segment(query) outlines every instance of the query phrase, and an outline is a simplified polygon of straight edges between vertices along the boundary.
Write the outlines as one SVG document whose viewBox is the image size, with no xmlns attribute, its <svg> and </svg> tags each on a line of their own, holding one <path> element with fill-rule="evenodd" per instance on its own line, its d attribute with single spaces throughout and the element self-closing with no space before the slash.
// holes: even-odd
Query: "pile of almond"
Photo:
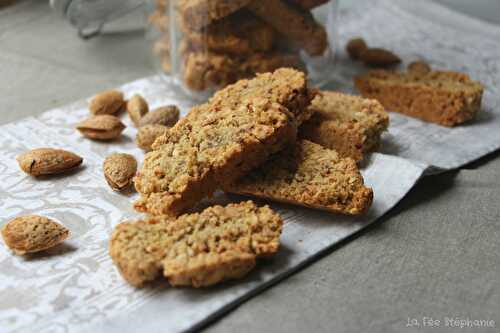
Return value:
<svg viewBox="0 0 500 333">
<path fill-rule="evenodd" d="M 381 48 L 375 48 L 369 47 L 363 38 L 357 37 L 350 40 L 349 41 L 346 46 L 346 50 L 350 57 L 354 60 L 360 60 L 366 65 L 376 67 L 386 67 L 394 65 L 399 64 L 401 61 L 400 57 L 388 50 Z"/>
<path fill-rule="evenodd" d="M 136 94 L 126 101 L 122 92 L 114 90 L 109 90 L 96 95 L 89 103 L 90 116 L 77 124 L 76 128 L 85 138 L 102 141 L 111 141 L 119 138 L 126 127 L 117 115 L 122 111 L 126 110 L 131 121 L 138 129 L 136 140 L 138 146 L 145 151 L 151 150 L 151 146 L 158 136 L 165 134 L 168 129 L 176 124 L 180 116 L 179 109 L 175 106 L 168 106 L 160 107 L 150 112 L 148 102 L 141 96 Z M 60 224 L 46 217 L 34 215 L 25 215 L 13 219 L 3 226 L 1 233 L 5 243 L 15 254 L 22 255 L 42 251 L 55 246 L 64 241 L 70 234 L 69 230 Z M 20 168 L 29 175 L 35 177 L 46 176 L 64 173 L 77 168 L 83 163 L 83 158 L 76 154 L 66 150 L 50 148 L 38 148 L 23 153 L 16 158 Z M 104 160 L 103 165 L 104 178 L 113 191 L 123 191 L 131 187 L 138 166 L 135 157 L 129 154 L 121 153 L 113 153 Z"/>
</svg>

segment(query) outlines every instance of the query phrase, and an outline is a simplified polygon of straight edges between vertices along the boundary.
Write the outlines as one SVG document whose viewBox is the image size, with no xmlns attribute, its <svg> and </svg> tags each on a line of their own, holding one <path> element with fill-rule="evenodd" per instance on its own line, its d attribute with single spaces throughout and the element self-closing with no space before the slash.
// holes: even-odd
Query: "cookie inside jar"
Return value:
<svg viewBox="0 0 500 333">
<path fill-rule="evenodd" d="M 191 95 L 198 97 L 207 97 L 215 91 L 244 78 L 251 78 L 258 73 L 271 72 L 282 67 L 291 67 L 307 72 L 312 85 L 319 86 L 331 79 L 335 56 L 337 0 L 155 0 L 150 2 L 150 11 L 148 17 L 150 37 L 153 41 L 152 50 L 159 71 L 168 79 L 172 79 Z"/>
</svg>

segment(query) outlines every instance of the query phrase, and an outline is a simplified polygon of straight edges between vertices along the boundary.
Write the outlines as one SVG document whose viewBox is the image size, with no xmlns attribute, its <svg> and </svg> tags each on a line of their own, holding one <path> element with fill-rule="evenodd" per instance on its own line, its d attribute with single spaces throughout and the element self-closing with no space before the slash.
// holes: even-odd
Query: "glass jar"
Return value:
<svg viewBox="0 0 500 333">
<path fill-rule="evenodd" d="M 50 0 L 51 6 L 73 25 L 77 28 L 79 36 L 85 39 L 93 37 L 99 34 L 105 24 L 114 20 L 122 17 L 126 14 L 140 8 L 144 5 L 145 0 Z"/>
<path fill-rule="evenodd" d="M 337 24 L 338 0 L 333 0 L 149 0 L 147 4 L 148 20 L 148 38 L 152 43 L 152 52 L 158 69 L 168 80 L 172 80 L 190 95 L 196 98 L 204 99 L 216 90 L 243 78 L 252 77 L 255 73 L 272 71 L 281 67 L 293 67 L 306 71 L 313 86 L 320 86 L 330 80 L 335 64 L 335 54 L 337 39 Z"/>
</svg>

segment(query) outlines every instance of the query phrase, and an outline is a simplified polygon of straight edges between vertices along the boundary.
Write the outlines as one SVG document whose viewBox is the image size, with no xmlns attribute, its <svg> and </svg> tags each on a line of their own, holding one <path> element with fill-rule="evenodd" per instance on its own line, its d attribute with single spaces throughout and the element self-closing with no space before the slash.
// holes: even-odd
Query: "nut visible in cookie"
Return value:
<svg viewBox="0 0 500 333">
<path fill-rule="evenodd" d="M 140 119 L 139 123 L 139 127 L 141 127 L 150 124 L 156 124 L 171 127 L 175 125 L 179 119 L 180 115 L 180 112 L 177 106 L 173 105 L 166 106 L 160 107 L 148 113 Z"/>
<path fill-rule="evenodd" d="M 113 153 L 104 160 L 103 166 L 103 170 L 105 178 L 107 182 L 112 189 L 116 191 L 121 191 L 125 189 L 131 185 L 134 177 L 137 170 L 137 162 L 133 155 L 122 153 Z"/>
<path fill-rule="evenodd" d="M 136 127 L 137 127 L 141 118 L 148 113 L 149 109 L 149 107 L 146 101 L 141 95 L 137 94 L 136 94 L 128 100 L 126 106 L 127 112 L 131 120 Z"/>
<path fill-rule="evenodd" d="M 10 221 L 2 228 L 1 233 L 5 243 L 16 255 L 23 255 L 29 253 L 33 253 L 48 249 L 57 245 L 64 241 L 69 235 L 69 230 L 65 227 L 48 218 L 35 215 L 27 215 L 18 217 Z"/>
<path fill-rule="evenodd" d="M 125 103 L 123 93 L 119 91 L 114 90 L 110 90 L 101 93 L 97 95 L 90 101 L 89 108 L 91 114 L 96 115 L 103 115 L 105 114 L 112 115 L 117 113 L 121 110 Z"/>
<path fill-rule="evenodd" d="M 62 173 L 79 166 L 84 161 L 81 157 L 71 152 L 60 149 L 44 148 L 33 149 L 20 155 L 16 159 L 21 169 L 26 173 L 32 176 L 48 175 Z"/>
<path fill-rule="evenodd" d="M 136 138 L 136 142 L 139 148 L 147 152 L 151 151 L 152 145 L 156 139 L 158 137 L 164 134 L 168 131 L 169 127 L 163 125 L 153 124 L 149 124 L 139 128 Z"/>
<path fill-rule="evenodd" d="M 82 135 L 88 138 L 96 140 L 110 140 L 115 139 L 119 137 L 126 126 L 121 122 L 119 118 L 111 115 L 100 115 L 96 116 L 93 116 L 84 120 L 77 124 L 76 128 L 79 130 Z"/>
</svg>

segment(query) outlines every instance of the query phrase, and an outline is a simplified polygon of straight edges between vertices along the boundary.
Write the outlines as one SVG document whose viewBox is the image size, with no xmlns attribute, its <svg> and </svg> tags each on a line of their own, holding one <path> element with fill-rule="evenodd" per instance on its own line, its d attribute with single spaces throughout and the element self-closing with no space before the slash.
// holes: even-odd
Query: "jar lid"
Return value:
<svg viewBox="0 0 500 333">
<path fill-rule="evenodd" d="M 104 24 L 126 14 L 142 5 L 146 0 L 50 0 L 51 6 L 68 19 L 70 23 L 78 29 L 79 36 L 86 39 L 99 34 Z"/>
</svg>

